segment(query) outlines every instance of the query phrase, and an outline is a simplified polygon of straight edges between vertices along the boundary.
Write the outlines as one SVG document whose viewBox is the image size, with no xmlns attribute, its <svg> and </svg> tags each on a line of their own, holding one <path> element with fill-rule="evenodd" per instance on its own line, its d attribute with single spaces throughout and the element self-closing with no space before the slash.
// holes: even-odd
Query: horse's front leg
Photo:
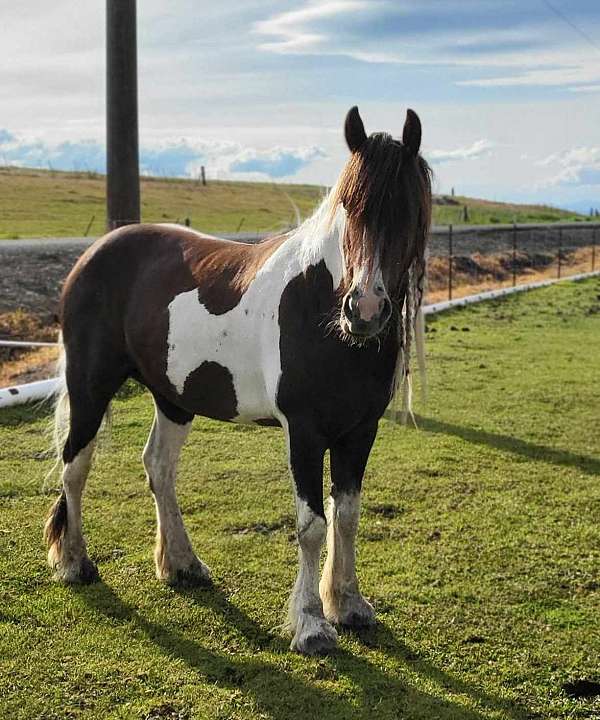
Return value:
<svg viewBox="0 0 600 720">
<path fill-rule="evenodd" d="M 324 653 L 334 648 L 337 642 L 337 633 L 324 616 L 318 588 L 321 550 L 326 534 L 326 523 L 324 512 L 322 492 L 323 472 L 323 460 L 326 447 L 323 441 L 307 429 L 304 423 L 289 423 L 288 435 L 290 467 L 293 477 L 295 494 L 299 553 L 299 572 L 289 601 L 288 622 L 293 635 L 291 649 L 307 654 Z"/>
<path fill-rule="evenodd" d="M 338 441 L 330 450 L 332 482 L 331 498 L 328 510 L 329 519 L 327 541 L 328 553 L 320 585 L 320 592 L 326 617 L 333 623 L 346 626 L 357 627 L 372 625 L 375 621 L 374 608 L 359 592 L 355 560 L 355 541 L 359 521 L 362 480 L 368 457 L 377 431 L 377 422 L 356 429 Z"/>
</svg>

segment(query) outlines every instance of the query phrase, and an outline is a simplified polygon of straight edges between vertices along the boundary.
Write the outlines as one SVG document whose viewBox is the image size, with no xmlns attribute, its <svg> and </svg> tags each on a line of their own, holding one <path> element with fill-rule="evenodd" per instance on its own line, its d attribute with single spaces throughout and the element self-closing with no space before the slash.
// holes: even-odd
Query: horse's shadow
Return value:
<svg viewBox="0 0 600 720">
<path fill-rule="evenodd" d="M 255 652 L 253 658 L 218 653 L 185 636 L 182 632 L 147 619 L 134 607 L 122 601 L 108 585 L 100 583 L 92 586 L 79 586 L 76 591 L 89 608 L 103 616 L 132 623 L 166 654 L 181 660 L 198 673 L 199 680 L 241 692 L 251 697 L 259 709 L 277 720 L 300 716 L 307 719 L 332 717 L 355 718 L 369 718 L 387 708 L 394 716 L 402 717 L 409 705 L 411 718 L 429 720 L 434 717 L 440 720 L 481 720 L 483 710 L 493 711 L 510 720 L 520 720 L 526 717 L 526 711 L 517 705 L 474 688 L 416 656 L 382 623 L 358 636 L 366 646 L 380 650 L 397 663 L 452 693 L 470 697 L 482 711 L 474 710 L 419 690 L 399 677 L 393 670 L 385 672 L 372 662 L 341 649 L 319 663 L 315 671 L 315 680 L 333 680 L 345 676 L 362 690 L 363 697 L 358 704 L 330 691 L 321 683 L 308 682 L 291 669 L 287 671 L 261 658 L 260 653 L 265 650 L 283 656 L 289 653 L 289 641 L 264 629 L 227 599 L 226 595 L 218 588 L 176 590 L 180 596 L 221 616 L 223 621 L 242 635 Z"/>
<path fill-rule="evenodd" d="M 437 434 L 452 435 L 473 444 L 484 445 L 532 460 L 546 462 L 555 465 L 574 468 L 586 474 L 594 476 L 600 475 L 600 458 L 575 453 L 527 441 L 511 436 L 494 433 L 466 426 L 461 426 L 430 417 L 415 415 L 417 425 L 420 429 Z"/>
</svg>

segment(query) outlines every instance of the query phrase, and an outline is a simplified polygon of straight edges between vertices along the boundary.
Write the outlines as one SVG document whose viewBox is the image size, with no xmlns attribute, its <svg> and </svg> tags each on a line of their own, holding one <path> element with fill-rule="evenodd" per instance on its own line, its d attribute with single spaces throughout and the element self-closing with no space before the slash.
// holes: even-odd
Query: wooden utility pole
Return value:
<svg viewBox="0 0 600 720">
<path fill-rule="evenodd" d="M 140 221 L 140 198 L 139 175 L 138 138 L 137 57 L 136 28 L 136 0 L 107 0 L 106 7 L 107 129 L 107 224 L 109 230 Z"/>
</svg>

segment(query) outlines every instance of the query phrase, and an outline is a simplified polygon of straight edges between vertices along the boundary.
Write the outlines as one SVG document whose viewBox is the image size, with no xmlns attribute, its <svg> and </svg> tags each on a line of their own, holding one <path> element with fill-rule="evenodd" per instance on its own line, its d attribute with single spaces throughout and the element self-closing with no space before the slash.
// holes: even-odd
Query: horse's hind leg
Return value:
<svg viewBox="0 0 600 720">
<path fill-rule="evenodd" d="M 95 441 L 91 440 L 70 462 L 65 462 L 62 478 L 62 491 L 51 510 L 45 526 L 44 536 L 48 546 L 48 561 L 55 574 L 55 578 L 64 582 L 73 582 L 90 583 L 99 579 L 97 568 L 87 555 L 86 544 L 82 533 L 81 510 L 81 498 L 91 463 Z"/>
<path fill-rule="evenodd" d="M 82 530 L 81 501 L 94 450 L 96 436 L 111 400 L 128 374 L 126 358 L 122 357 L 117 346 L 98 330 L 97 326 L 90 326 L 90 333 L 80 332 L 71 334 L 71 341 L 65 342 L 66 372 L 66 382 L 69 410 L 69 431 L 62 453 L 63 468 L 61 493 L 51 510 L 45 526 L 44 534 L 49 549 L 48 559 L 57 579 L 67 582 L 89 583 L 99 579 L 96 567 L 89 558 Z M 61 401 L 57 406 L 57 423 L 60 425 Z"/>
<path fill-rule="evenodd" d="M 80 389 L 74 392 L 71 385 L 69 396 L 70 406 L 70 429 L 63 451 L 62 491 L 51 510 L 45 526 L 45 538 L 49 548 L 48 555 L 49 564 L 54 569 L 56 579 L 66 582 L 90 583 L 99 579 L 96 567 L 88 557 L 86 545 L 82 532 L 81 501 L 86 480 L 90 469 L 95 443 L 95 438 L 112 395 L 108 396 L 97 393 L 95 388 L 85 392 Z"/>
<path fill-rule="evenodd" d="M 181 449 L 190 431 L 192 416 L 180 410 L 161 398 L 155 395 L 156 405 L 155 418 L 149 438 L 143 453 L 143 461 L 147 474 L 149 485 L 155 499 L 157 519 L 157 535 L 155 553 L 156 574 L 159 579 L 170 584 L 191 585 L 205 585 L 210 583 L 210 573 L 207 567 L 196 557 L 184 525 L 177 499 L 175 487 L 177 467 Z"/>
</svg>

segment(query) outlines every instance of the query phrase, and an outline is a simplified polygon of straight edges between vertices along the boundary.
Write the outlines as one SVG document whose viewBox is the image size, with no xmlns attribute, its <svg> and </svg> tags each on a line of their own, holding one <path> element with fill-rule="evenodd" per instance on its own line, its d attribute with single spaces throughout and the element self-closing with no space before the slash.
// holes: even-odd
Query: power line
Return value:
<svg viewBox="0 0 600 720">
<path fill-rule="evenodd" d="M 582 37 L 593 47 L 600 52 L 600 45 L 589 35 L 586 32 L 573 22 L 558 9 L 547 0 L 542 0 L 543 4 L 564 22 L 570 26 L 574 30 Z"/>
</svg>

